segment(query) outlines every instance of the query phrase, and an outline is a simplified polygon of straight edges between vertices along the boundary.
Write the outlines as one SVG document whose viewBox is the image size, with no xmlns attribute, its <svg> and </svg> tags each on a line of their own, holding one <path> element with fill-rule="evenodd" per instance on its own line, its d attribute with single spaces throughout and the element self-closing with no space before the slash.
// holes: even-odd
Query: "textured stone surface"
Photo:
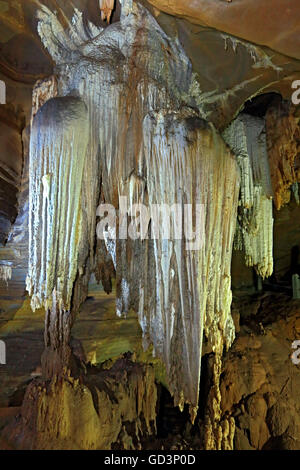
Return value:
<svg viewBox="0 0 300 470">
<path fill-rule="evenodd" d="M 223 137 L 235 154 L 241 171 L 241 182 L 237 229 L 235 243 L 236 249 L 245 250 L 245 261 L 247 266 L 254 266 L 258 274 L 263 278 L 271 276 L 273 269 L 273 211 L 272 190 L 267 149 L 265 119 L 244 114 L 240 114 L 224 131 Z"/>
<path fill-rule="evenodd" d="M 18 449 L 44 449 L 85 450 L 108 449 L 114 444 L 122 449 L 131 450 L 140 448 L 140 439 L 155 432 L 156 404 L 157 395 L 153 369 L 149 366 L 134 363 L 126 358 L 121 358 L 109 369 L 100 370 L 92 369 L 80 381 L 68 376 L 59 380 L 55 378 L 50 382 L 45 382 L 40 379 L 35 379 L 27 388 L 21 412 L 22 416 L 16 424 L 8 426 L 3 433 L 9 443 Z"/>
<path fill-rule="evenodd" d="M 72 331 L 71 344 L 76 355 L 81 360 L 94 366 L 98 366 L 104 363 L 111 364 L 124 354 L 129 353 L 135 354 L 137 361 L 152 364 L 154 368 L 157 380 L 165 384 L 165 374 L 163 364 L 153 357 L 151 349 L 144 352 L 142 344 L 142 333 L 136 312 L 130 311 L 126 318 L 116 316 L 115 289 L 110 295 L 106 294 L 100 286 L 90 283 L 89 288 L 89 295 L 87 299 L 82 305 Z M 5 407 L 14 401 L 15 390 L 22 390 L 35 374 L 41 374 L 41 355 L 43 351 L 44 343 L 43 338 L 45 313 L 43 309 L 37 310 L 33 313 L 30 306 L 30 301 L 28 297 L 19 305 L 22 299 L 13 298 L 1 303 L 0 326 L 0 339 L 5 341 L 7 349 L 7 364 L 0 369 L 1 378 L 0 401 L 0 408 Z"/>
<path fill-rule="evenodd" d="M 220 28 L 216 31 L 217 26 L 205 21 L 200 26 L 181 18 L 171 16 L 162 12 L 156 16 L 159 23 L 168 35 L 177 39 L 183 46 L 192 63 L 198 84 L 194 91 L 203 106 L 204 117 L 213 122 L 220 129 L 226 126 L 243 106 L 244 102 L 259 93 L 270 91 L 278 91 L 288 100 L 291 96 L 291 82 L 299 77 L 299 61 L 293 53 L 283 47 L 275 48 L 268 41 L 260 43 L 256 33 L 254 38 L 237 34 L 234 30 Z M 10 65 L 3 69 L 6 76 L 33 84 L 36 79 L 49 75 L 53 67 L 53 62 L 39 41 L 37 30 L 37 16 L 38 4 L 32 0 L 16 1 L 12 5 L 8 3 L 9 8 L 4 8 L 0 13 L 0 20 L 3 24 L 2 35 L 4 58 Z M 74 6 L 83 14 L 84 26 L 88 34 L 94 26 L 107 28 L 107 22 L 102 20 L 98 0 L 78 0 L 68 3 L 61 0 L 40 1 L 40 5 L 46 4 L 52 11 L 56 11 L 59 20 L 65 29 L 70 27 Z M 271 8 L 275 17 L 261 14 L 265 25 L 261 28 L 257 28 L 257 16 L 255 11 L 254 28 L 262 34 L 266 32 L 273 38 L 266 24 L 272 29 L 279 17 L 281 30 L 285 32 L 276 36 L 284 44 L 286 40 L 297 50 L 297 37 L 295 28 L 291 33 L 289 21 L 297 21 L 298 5 L 286 6 L 282 3 L 275 9 Z M 221 9 L 223 19 L 228 11 L 234 11 L 232 22 L 238 14 L 239 19 L 235 25 L 240 25 L 241 15 L 249 26 L 249 19 L 254 13 L 247 10 L 252 7 L 252 2 L 245 6 L 247 13 L 240 14 L 243 9 L 241 2 L 228 2 L 220 0 L 207 3 L 204 9 L 196 7 L 197 14 L 207 9 Z M 111 20 L 112 24 L 120 20 L 120 5 L 117 1 Z M 155 14 L 151 5 L 146 2 L 142 2 Z M 260 7 L 262 12 L 268 5 L 268 1 Z M 259 46 L 254 44 L 265 44 L 270 47 Z M 290 33 L 291 41 L 287 39 Z M 190 4 L 190 8 L 196 8 Z"/>
<path fill-rule="evenodd" d="M 197 85 L 194 90 L 195 100 L 201 105 L 205 118 L 213 122 L 218 129 L 224 129 L 243 107 L 246 100 L 250 100 L 258 94 L 270 92 L 279 92 L 285 99 L 290 100 L 292 93 L 291 85 L 294 80 L 299 79 L 299 60 L 285 56 L 266 47 L 258 46 L 255 41 L 252 43 L 223 32 L 218 31 L 205 26 L 195 25 L 183 19 L 161 13 L 155 18 L 169 36 L 177 39 L 183 46 L 192 63 Z"/>
<path fill-rule="evenodd" d="M 299 53 L 300 45 L 299 41 L 300 35 L 299 23 L 300 15 L 300 5 L 292 0 L 260 0 L 259 5 L 251 0 L 243 0 L 228 2 L 220 0 L 196 0 L 192 1 L 184 0 L 148 0 L 158 9 L 174 15 L 188 19 L 192 23 L 205 25 L 244 39 L 251 42 L 267 46 L 288 56 L 300 58 Z"/>
<path fill-rule="evenodd" d="M 299 275 L 300 256 L 299 258 L 300 248 L 300 226 L 299 222 L 300 218 L 300 207 L 292 196 L 292 201 L 279 211 L 274 211 L 274 257 L 275 261 L 274 268 L 274 273 L 277 280 L 281 280 L 287 283 L 287 285 L 291 286 L 291 276 L 297 272 Z"/>
<path fill-rule="evenodd" d="M 236 426 L 234 449 L 300 449 L 299 434 L 300 429 L 299 412 L 299 396 L 298 392 L 300 384 L 299 366 L 293 364 L 291 357 L 293 350 L 291 346 L 293 341 L 299 336 L 299 324 L 300 306 L 299 301 L 293 301 L 288 297 L 282 294 L 269 293 L 257 298 L 258 307 L 254 308 L 254 303 L 249 297 L 244 300 L 250 313 L 246 318 L 243 313 L 243 303 L 234 304 L 241 311 L 241 330 L 233 347 L 226 357 L 223 364 L 220 387 L 221 395 L 221 416 L 230 416 L 234 418 Z"/>
<path fill-rule="evenodd" d="M 202 204 L 204 208 L 205 237 L 200 251 L 189 251 L 187 241 L 152 241 L 119 243 L 110 249 L 117 281 L 117 313 L 126 314 L 131 306 L 138 312 L 146 347 L 153 343 L 155 355 L 165 361 L 169 386 L 177 404 L 191 403 L 191 413 L 195 417 L 198 399 L 201 347 L 203 328 L 212 348 L 220 353 L 225 344 L 228 348 L 235 336 L 230 311 L 230 263 L 235 223 L 239 177 L 235 160 L 214 128 L 200 118 L 202 114 L 192 109 L 193 99 L 188 95 L 193 84 L 190 63 L 180 45 L 168 38 L 146 9 L 129 3 L 124 6 L 120 22 L 105 30 L 93 28 L 93 40 L 85 35 L 81 13 L 75 10 L 73 24 L 76 30 L 65 31 L 51 11 L 45 8 L 40 13 L 39 34 L 57 64 L 59 98 L 51 99 L 43 105 L 34 119 L 30 157 L 30 259 L 27 285 L 31 294 L 33 308 L 43 305 L 48 309 L 46 321 L 46 344 L 51 350 L 50 358 L 53 362 L 61 345 L 68 345 L 73 313 L 70 309 L 75 277 L 79 287 L 82 278 L 93 268 L 93 251 L 95 236 L 95 214 L 99 191 L 103 200 L 118 207 L 120 197 L 127 196 L 130 208 L 134 203 L 147 202 L 151 206 L 157 204 Z M 89 121 L 77 115 L 73 100 L 86 110 Z M 76 162 L 76 155 L 81 157 L 81 172 Z M 75 204 L 67 213 L 63 208 L 68 204 Z M 58 214 L 60 221 L 60 232 L 56 227 Z M 140 276 L 148 259 L 152 261 Z M 76 61 L 71 64 L 71 50 Z M 173 271 L 174 281 L 168 279 Z M 210 273 L 204 282 L 207 269 Z M 190 107 L 184 106 L 188 99 Z"/>
<path fill-rule="evenodd" d="M 0 210 L 0 244 L 3 245 L 7 240 L 11 225 L 15 221 L 18 211 L 18 194 L 20 189 L 23 166 L 23 151 L 22 134 L 26 121 L 26 117 L 31 105 L 31 99 L 30 88 L 19 84 L 5 78 L 6 86 L 6 104 L 0 106 Z M 5 79 L 0 72 L 0 79 Z"/>
<path fill-rule="evenodd" d="M 266 127 L 268 147 L 268 154 L 274 197 L 275 208 L 279 210 L 284 204 L 289 202 L 291 197 L 292 185 L 300 181 L 300 154 L 299 150 L 300 136 L 300 131 L 299 118 L 296 107 L 287 102 L 275 102 L 268 110 L 266 117 Z"/>
</svg>

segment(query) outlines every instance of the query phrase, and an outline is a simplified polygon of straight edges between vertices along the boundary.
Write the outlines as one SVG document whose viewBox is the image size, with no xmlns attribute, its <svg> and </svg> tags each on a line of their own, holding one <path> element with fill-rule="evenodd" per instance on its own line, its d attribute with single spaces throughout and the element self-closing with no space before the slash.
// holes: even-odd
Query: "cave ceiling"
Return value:
<svg viewBox="0 0 300 470">
<path fill-rule="evenodd" d="M 251 0 L 235 0 L 231 2 L 221 0 L 173 1 L 150 0 L 141 2 L 148 8 L 168 35 L 182 44 L 191 61 L 199 87 L 197 94 L 201 96 L 196 104 L 203 109 L 204 118 L 214 123 L 217 128 L 222 129 L 237 115 L 246 101 L 259 94 L 270 92 L 277 92 L 287 99 L 291 98 L 291 82 L 299 77 L 300 69 L 300 38 L 299 29 L 300 7 L 298 3 L 290 0 L 264 0 L 259 2 L 259 8 Z M 75 0 L 66 2 L 62 0 L 1 0 L 0 5 L 0 61 L 2 72 L 12 80 L 32 84 L 38 79 L 50 75 L 55 65 L 38 37 L 36 11 L 41 5 L 45 5 L 55 12 L 60 20 L 66 27 L 70 24 L 75 8 L 81 11 L 88 27 L 89 22 L 102 27 L 107 25 L 101 18 L 98 2 L 93 0 Z M 117 2 L 111 21 L 118 21 L 120 6 Z"/>
<path fill-rule="evenodd" d="M 227 33 L 254 43 L 266 46 L 276 51 L 288 56 L 300 59 L 300 25 L 299 21 L 300 13 L 300 9 L 299 2 L 292 0 L 261 0 L 257 3 L 252 0 L 196 0 L 192 1 L 182 0 L 149 0 L 149 2 L 161 11 L 186 19 L 191 23 L 210 27 Z"/>
</svg>

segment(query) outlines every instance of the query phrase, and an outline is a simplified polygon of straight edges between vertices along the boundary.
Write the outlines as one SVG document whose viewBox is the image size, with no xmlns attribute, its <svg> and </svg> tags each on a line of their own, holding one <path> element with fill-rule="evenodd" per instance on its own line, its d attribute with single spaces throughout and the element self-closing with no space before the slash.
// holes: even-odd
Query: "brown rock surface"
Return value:
<svg viewBox="0 0 300 470">
<path fill-rule="evenodd" d="M 291 185 L 300 180 L 300 129 L 299 122 L 300 118 L 297 114 L 297 108 L 285 102 L 277 102 L 268 109 L 266 116 L 266 127 L 268 147 L 268 155 L 270 168 L 270 172 L 274 194 L 274 201 L 275 207 L 279 210 L 282 206 L 290 201 L 291 195 Z"/>
<path fill-rule="evenodd" d="M 224 0 L 202 0 L 191 2 L 182 1 L 166 2 L 154 0 L 158 9 L 156 19 L 169 36 L 176 37 L 185 49 L 191 61 L 199 83 L 199 89 L 195 90 L 196 95 L 201 91 L 201 102 L 206 118 L 222 129 L 231 121 L 241 109 L 245 101 L 263 92 L 276 91 L 289 100 L 292 94 L 291 83 L 300 76 L 299 58 L 297 53 L 299 37 L 298 31 L 299 7 L 289 0 L 288 5 L 282 0 L 276 0 L 278 4 L 274 8 L 274 2 L 264 0 L 259 7 L 259 17 L 263 23 L 263 27 L 259 27 L 256 3 L 250 0 L 240 0 L 229 3 Z M 37 30 L 37 12 L 38 4 L 32 0 L 16 0 L 13 5 L 6 1 L 0 12 L 0 23 L 3 27 L 0 42 L 3 52 L 3 74 L 21 82 L 33 84 L 36 80 L 51 74 L 53 62 L 39 40 Z M 40 2 L 55 10 L 60 21 L 65 28 L 69 27 L 75 6 L 82 13 L 84 22 L 87 28 L 88 23 L 107 28 L 107 22 L 102 20 L 98 0 L 78 0 L 71 2 L 49 0 Z M 120 5 L 117 1 L 111 22 L 119 21 L 120 16 Z M 145 4 L 153 12 L 153 8 L 148 2 L 140 2 Z M 164 11 L 176 16 L 165 15 Z M 241 35 L 235 28 L 245 33 Z M 223 27 L 222 21 L 229 26 Z M 274 44 L 274 38 L 278 43 Z"/>
<path fill-rule="evenodd" d="M 22 417 L 15 423 L 9 425 L 3 432 L 9 442 L 14 448 L 23 449 L 60 449 L 69 450 L 110 449 L 113 443 L 122 449 L 140 449 L 140 439 L 155 432 L 156 404 L 157 395 L 153 369 L 149 366 L 136 364 L 125 357 L 120 359 L 109 369 L 100 370 L 94 369 L 90 370 L 85 377 L 78 381 L 69 376 L 61 379 L 54 379 L 50 382 L 45 382 L 41 379 L 35 379 L 27 389 L 21 411 Z"/>
<path fill-rule="evenodd" d="M 185 0 L 149 0 L 156 8 L 170 14 L 188 19 L 192 23 L 205 25 L 244 39 L 251 42 L 267 46 L 286 55 L 300 59 L 300 42 L 300 4 L 292 0 L 261 0 L 258 2 L 251 0 L 234 0 L 229 2 L 224 0 L 195 0 L 191 1 Z"/>
<path fill-rule="evenodd" d="M 254 308 L 251 315 L 242 319 L 241 330 L 232 348 L 226 356 L 223 365 L 220 387 L 222 399 L 221 404 L 222 416 L 234 417 L 236 426 L 234 449 L 300 449 L 300 421 L 299 417 L 300 403 L 298 391 L 300 384 L 299 366 L 295 365 L 291 359 L 293 341 L 299 338 L 300 303 L 282 294 L 269 293 L 258 298 L 260 305 L 258 310 Z M 243 318 L 243 308 L 240 303 L 240 312 Z M 251 301 L 248 297 L 246 304 L 251 306 Z"/>
</svg>

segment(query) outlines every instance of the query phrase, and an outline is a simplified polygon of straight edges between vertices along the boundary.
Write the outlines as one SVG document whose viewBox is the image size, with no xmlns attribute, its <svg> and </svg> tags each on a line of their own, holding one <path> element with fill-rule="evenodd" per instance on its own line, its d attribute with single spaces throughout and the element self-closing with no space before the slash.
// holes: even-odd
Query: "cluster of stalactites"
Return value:
<svg viewBox="0 0 300 470">
<path fill-rule="evenodd" d="M 61 95 L 80 95 L 82 99 L 66 96 L 48 101 L 35 117 L 31 139 L 31 208 L 31 241 L 29 279 L 30 292 L 38 303 L 48 299 L 47 307 L 58 319 L 60 310 L 68 310 L 76 276 L 88 263 L 92 264 L 92 253 L 95 237 L 96 206 L 100 196 L 107 203 L 118 206 L 119 196 L 127 196 L 131 207 L 137 201 L 151 204 L 198 203 L 204 205 L 205 231 L 201 250 L 187 251 L 182 240 L 150 240 L 146 242 L 119 240 L 113 243 L 107 238 L 102 244 L 112 259 L 111 266 L 116 272 L 117 310 L 124 315 L 131 307 L 138 311 L 146 345 L 153 344 L 155 353 L 166 363 L 169 386 L 177 404 L 189 403 L 194 418 L 198 401 L 203 327 L 211 348 L 221 355 L 224 345 L 229 346 L 234 338 L 234 325 L 230 314 L 231 292 L 230 266 L 239 188 L 239 173 L 235 158 L 214 128 L 199 118 L 199 114 L 186 105 L 192 80 L 191 66 L 179 42 L 170 41 L 147 10 L 135 3 L 133 15 L 128 1 L 122 3 L 121 21 L 114 27 L 96 32 L 93 39 L 86 37 L 81 15 L 77 14 L 74 19 L 72 34 L 62 28 L 55 16 L 45 8 L 40 12 L 39 33 L 54 60 L 59 64 L 58 88 Z M 107 259 L 102 252 L 96 254 L 97 261 L 107 269 Z M 54 291 L 59 311 L 50 310 Z M 99 196 L 99 181 L 103 182 Z"/>
<path fill-rule="evenodd" d="M 240 250 L 245 249 L 245 261 L 248 266 L 254 266 L 257 272 L 262 278 L 269 277 L 273 271 L 273 216 L 272 191 L 266 141 L 265 122 L 262 118 L 241 114 L 228 127 L 223 134 L 224 139 L 236 154 L 241 174 L 241 184 L 237 230 L 235 242 L 235 247 Z"/>
<path fill-rule="evenodd" d="M 101 18 L 104 22 L 106 19 L 109 24 L 112 13 L 112 12 L 114 8 L 115 0 L 99 0 L 99 4 L 101 12 Z"/>
<path fill-rule="evenodd" d="M 139 156 L 138 168 L 144 168 L 146 185 L 141 185 L 141 180 L 132 174 L 128 185 L 122 188 L 122 195 L 128 197 L 129 207 L 146 200 L 150 209 L 162 203 L 170 208 L 177 204 L 182 208 L 182 216 L 176 218 L 173 212 L 170 218 L 161 220 L 161 227 L 166 227 L 168 219 L 172 230 L 177 230 L 184 219 L 182 238 L 168 238 L 148 239 L 143 243 L 128 243 L 117 250 L 116 265 L 118 284 L 118 310 L 125 313 L 132 304 L 138 310 L 140 323 L 143 331 L 145 348 L 152 342 L 155 355 L 163 360 L 166 366 L 170 390 L 174 397 L 176 405 L 182 407 L 185 402 L 190 404 L 191 417 L 195 417 L 198 399 L 203 331 L 215 354 L 222 354 L 224 346 L 229 347 L 233 341 L 235 333 L 230 311 L 231 299 L 231 287 L 230 270 L 239 188 L 239 173 L 235 158 L 214 129 L 189 109 L 183 108 L 178 112 L 162 111 L 149 113 L 144 120 L 142 130 L 143 146 Z M 189 244 L 184 227 L 193 220 L 191 231 L 196 231 L 198 237 Z M 191 217 L 187 219 L 186 204 L 190 204 L 193 211 Z M 155 225 L 151 219 L 151 228 Z"/>
</svg>

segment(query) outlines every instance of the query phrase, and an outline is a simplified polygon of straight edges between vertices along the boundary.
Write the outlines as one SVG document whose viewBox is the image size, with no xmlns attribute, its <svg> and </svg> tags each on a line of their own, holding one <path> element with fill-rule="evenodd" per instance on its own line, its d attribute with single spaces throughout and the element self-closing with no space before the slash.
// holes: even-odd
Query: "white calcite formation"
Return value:
<svg viewBox="0 0 300 470">
<path fill-rule="evenodd" d="M 48 100 L 36 115 L 31 133 L 30 154 L 30 197 L 29 238 L 30 242 L 29 263 L 29 269 L 27 281 L 27 289 L 32 297 L 31 303 L 33 309 L 40 308 L 43 304 L 47 310 L 52 307 L 52 295 L 55 288 L 61 309 L 70 310 L 73 285 L 80 265 L 78 255 L 82 248 L 83 238 L 86 234 L 84 225 L 85 221 L 81 197 L 81 189 L 88 139 L 88 131 L 87 108 L 80 98 L 67 96 Z"/>
<path fill-rule="evenodd" d="M 228 127 L 223 133 L 223 137 L 235 154 L 241 171 L 241 183 L 237 230 L 235 242 L 235 247 L 240 250 L 245 249 L 245 260 L 247 266 L 254 266 L 257 272 L 262 278 L 269 277 L 273 271 L 273 211 L 272 192 L 266 142 L 265 123 L 264 119 L 244 114 L 240 114 Z"/>
<path fill-rule="evenodd" d="M 7 265 L 0 265 L 0 280 L 2 280 L 6 282 L 11 279 L 12 275 L 12 267 Z"/>
<path fill-rule="evenodd" d="M 104 29 L 84 25 L 81 14 L 76 12 L 69 30 L 62 27 L 56 16 L 45 7 L 39 12 L 39 34 L 55 62 L 59 97 L 51 99 L 42 106 L 34 119 L 30 151 L 30 254 L 28 284 L 33 306 L 44 305 L 48 311 L 46 329 L 55 330 L 57 334 L 47 336 L 49 347 L 57 348 L 64 339 L 60 333 L 69 311 L 75 309 L 78 298 L 77 285 L 94 269 L 109 291 L 109 277 L 115 274 L 117 286 L 117 312 L 124 315 L 131 307 L 138 311 L 146 348 L 150 343 L 154 345 L 154 354 L 164 360 L 171 392 L 177 404 L 189 403 L 194 418 L 198 402 L 203 330 L 212 349 L 221 355 L 224 346 L 229 347 L 234 337 L 234 327 L 230 313 L 231 295 L 230 268 L 239 190 L 239 172 L 235 157 L 211 125 L 201 119 L 190 94 L 193 81 L 191 65 L 179 43 L 170 41 L 147 10 L 138 5 L 123 1 L 121 20 Z M 103 240 L 96 241 L 96 212 L 99 201 L 112 204 L 118 209 L 123 196 L 128 197 L 129 207 L 142 202 L 151 208 L 156 204 L 199 204 L 203 209 L 203 234 L 199 250 L 187 250 L 188 239 L 110 240 L 114 227 L 108 227 Z"/>
</svg>

